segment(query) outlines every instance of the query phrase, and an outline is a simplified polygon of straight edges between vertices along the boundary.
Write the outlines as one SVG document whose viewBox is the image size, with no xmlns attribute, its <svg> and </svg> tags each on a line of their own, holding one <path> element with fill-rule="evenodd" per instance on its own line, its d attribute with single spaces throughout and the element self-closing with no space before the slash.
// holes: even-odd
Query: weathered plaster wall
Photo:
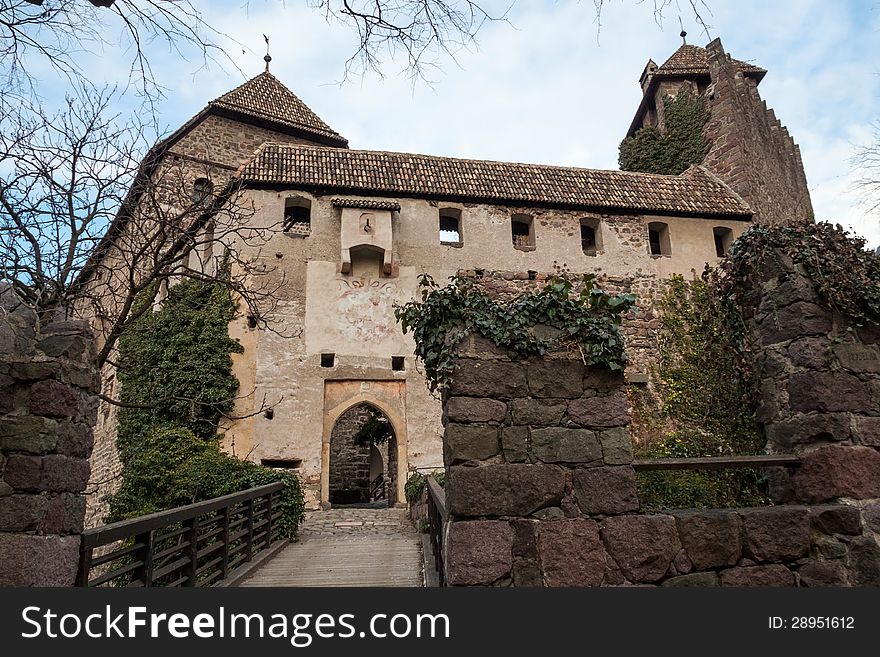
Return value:
<svg viewBox="0 0 880 657">
<path fill-rule="evenodd" d="M 393 259 L 391 275 L 384 275 L 380 258 L 356 258 L 351 274 L 341 274 L 341 211 L 330 202 L 341 195 L 317 195 L 306 190 L 248 190 L 257 210 L 252 221 L 263 226 L 279 219 L 288 196 L 298 196 L 311 201 L 311 235 L 276 234 L 265 248 L 251 254 L 263 262 L 270 276 L 280 284 L 280 303 L 273 321 L 279 332 L 249 329 L 242 319 L 231 327 L 246 349 L 233 360 L 244 393 L 254 393 L 239 404 L 239 414 L 251 413 L 264 398 L 275 407 L 272 420 L 260 415 L 230 424 L 226 436 L 226 447 L 257 461 L 268 458 L 300 459 L 311 507 L 321 502 L 321 472 L 326 470 L 319 436 L 324 435 L 327 381 L 402 381 L 407 441 L 400 448 L 405 469 L 433 470 L 442 467 L 440 401 L 430 396 L 412 355 L 414 347 L 409 336 L 404 336 L 394 320 L 393 307 L 418 295 L 418 275 L 426 271 L 441 283 L 459 271 L 490 278 L 514 290 L 543 285 L 547 272 L 596 273 L 610 291 L 640 293 L 644 302 L 633 312 L 625 328 L 637 370 L 643 372 L 654 348 L 653 298 L 659 277 L 701 270 L 706 262 L 716 262 L 712 228 L 728 226 L 737 237 L 749 222 L 696 218 L 616 215 L 540 208 L 513 208 L 483 204 L 446 203 L 404 198 L 384 199 L 400 203 L 401 211 L 392 213 Z M 510 233 L 510 213 L 528 213 L 534 216 L 536 248 L 531 252 L 514 249 Z M 461 246 L 443 245 L 439 238 L 439 212 L 443 207 L 461 210 Z M 672 243 L 671 257 L 649 255 L 646 224 L 660 220 L 668 224 Z M 580 244 L 580 221 L 585 218 L 599 221 L 601 247 L 596 255 L 585 255 Z M 405 356 L 405 371 L 391 371 L 392 356 Z M 334 367 L 321 367 L 321 354 L 335 353 Z"/>
</svg>

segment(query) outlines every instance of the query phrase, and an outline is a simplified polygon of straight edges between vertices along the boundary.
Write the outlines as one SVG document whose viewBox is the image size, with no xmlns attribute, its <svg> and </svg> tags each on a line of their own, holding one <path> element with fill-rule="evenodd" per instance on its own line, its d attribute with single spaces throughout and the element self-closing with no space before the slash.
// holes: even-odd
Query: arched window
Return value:
<svg viewBox="0 0 880 657">
<path fill-rule="evenodd" d="M 196 205 L 205 205 L 211 200 L 213 192 L 213 184 L 208 178 L 199 178 L 194 181 L 191 201 Z"/>
</svg>

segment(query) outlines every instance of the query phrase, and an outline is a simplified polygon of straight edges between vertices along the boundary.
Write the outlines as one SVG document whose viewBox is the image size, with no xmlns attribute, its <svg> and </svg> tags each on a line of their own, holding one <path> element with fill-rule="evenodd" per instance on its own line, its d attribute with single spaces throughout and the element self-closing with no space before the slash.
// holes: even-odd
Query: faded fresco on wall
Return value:
<svg viewBox="0 0 880 657">
<path fill-rule="evenodd" d="M 311 261 L 307 264 L 306 331 L 306 351 L 311 354 L 331 351 L 338 354 L 355 354 L 363 356 L 386 357 L 390 354 L 409 354 L 414 350 L 411 341 L 404 336 L 394 317 L 394 304 L 406 302 L 413 296 L 417 286 L 415 268 L 401 268 L 399 275 L 392 278 L 377 274 L 353 275 L 339 274 L 336 263 Z"/>
<path fill-rule="evenodd" d="M 362 279 L 343 279 L 338 281 L 338 299 L 337 306 L 339 317 L 337 327 L 340 334 L 350 339 L 361 341 L 386 338 L 399 331 L 393 317 L 393 303 L 399 291 L 394 281 L 364 278 Z"/>
</svg>

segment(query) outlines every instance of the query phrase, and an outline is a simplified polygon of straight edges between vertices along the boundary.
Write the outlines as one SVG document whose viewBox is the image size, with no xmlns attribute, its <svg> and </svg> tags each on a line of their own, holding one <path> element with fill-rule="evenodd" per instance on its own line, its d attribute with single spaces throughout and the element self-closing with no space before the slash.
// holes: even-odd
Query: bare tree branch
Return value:
<svg viewBox="0 0 880 657">
<path fill-rule="evenodd" d="M 852 163 L 857 172 L 857 178 L 855 182 L 856 191 L 860 194 L 863 207 L 870 213 L 880 213 L 880 121 L 876 121 L 873 126 L 872 142 L 865 146 L 858 147 L 852 159 Z"/>
</svg>

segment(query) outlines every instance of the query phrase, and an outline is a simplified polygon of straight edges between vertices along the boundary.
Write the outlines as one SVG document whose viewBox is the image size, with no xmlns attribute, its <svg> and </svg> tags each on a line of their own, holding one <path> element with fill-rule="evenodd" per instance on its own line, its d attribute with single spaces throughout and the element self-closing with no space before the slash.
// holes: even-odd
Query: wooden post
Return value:
<svg viewBox="0 0 880 657">
<path fill-rule="evenodd" d="M 267 517 L 266 530 L 266 538 L 264 544 L 264 549 L 269 547 L 272 543 L 272 526 L 273 504 L 272 504 L 274 493 L 269 493 L 266 497 L 265 512 Z"/>
<path fill-rule="evenodd" d="M 252 497 L 246 501 L 247 524 L 246 555 L 246 561 L 251 561 L 253 557 L 254 521 L 254 499 Z"/>
<path fill-rule="evenodd" d="M 185 553 L 189 562 L 184 571 L 187 576 L 187 580 L 184 585 L 188 587 L 192 587 L 196 586 L 198 561 L 197 557 L 198 547 L 198 526 L 199 516 L 195 516 L 184 523 L 189 531 L 184 535 L 188 537 L 189 544 Z"/>
<path fill-rule="evenodd" d="M 222 550 L 222 564 L 221 562 L 222 578 L 224 579 L 228 576 L 229 560 L 229 541 L 230 509 L 228 506 L 220 509 L 222 532 L 220 536 L 223 545 Z"/>
<path fill-rule="evenodd" d="M 76 582 L 76 587 L 88 587 L 93 553 L 93 547 L 87 547 L 83 538 L 81 536 L 80 558 Z"/>
<path fill-rule="evenodd" d="M 134 553 L 137 560 L 141 561 L 141 565 L 134 571 L 135 578 L 141 581 L 144 587 L 151 587 L 153 583 L 153 561 L 154 533 L 152 530 L 135 536 L 134 540 L 137 545 L 139 543 L 143 545 Z"/>
</svg>

